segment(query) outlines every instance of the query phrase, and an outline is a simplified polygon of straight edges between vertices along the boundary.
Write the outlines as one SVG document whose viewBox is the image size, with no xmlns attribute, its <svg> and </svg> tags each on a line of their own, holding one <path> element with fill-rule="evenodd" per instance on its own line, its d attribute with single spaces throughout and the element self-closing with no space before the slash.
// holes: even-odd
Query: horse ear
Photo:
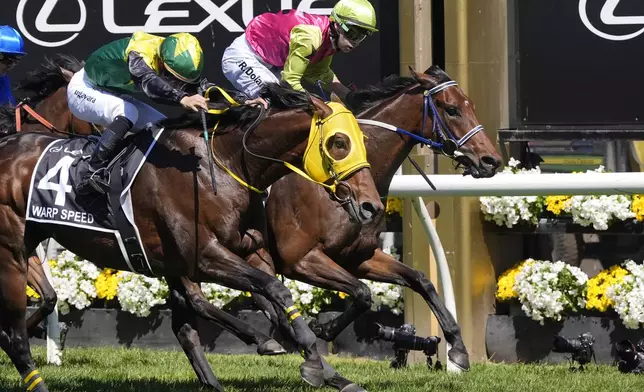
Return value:
<svg viewBox="0 0 644 392">
<path fill-rule="evenodd" d="M 314 109 L 315 112 L 320 114 L 322 118 L 326 118 L 327 117 L 333 113 L 332 109 L 321 100 L 313 96 L 311 96 L 311 101 L 313 105 Z"/>
<path fill-rule="evenodd" d="M 431 84 L 431 82 L 426 75 L 422 74 L 418 74 L 415 70 L 410 67 L 409 68 L 409 69 L 413 78 L 422 86 L 426 87 L 427 89 Z"/>
<path fill-rule="evenodd" d="M 74 72 L 71 71 L 61 67 L 59 67 L 60 71 L 63 76 L 64 79 L 69 83 L 74 75 Z"/>
</svg>

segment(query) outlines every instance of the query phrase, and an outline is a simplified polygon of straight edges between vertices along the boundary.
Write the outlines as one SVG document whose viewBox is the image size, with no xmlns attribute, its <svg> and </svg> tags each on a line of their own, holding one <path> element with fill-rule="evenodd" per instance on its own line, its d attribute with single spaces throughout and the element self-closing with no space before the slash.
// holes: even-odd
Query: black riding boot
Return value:
<svg viewBox="0 0 644 392">
<path fill-rule="evenodd" d="M 107 173 L 106 167 L 110 160 L 117 145 L 127 132 L 132 128 L 133 124 L 126 118 L 122 116 L 118 116 L 104 131 L 90 158 L 88 170 L 83 176 L 82 180 L 77 184 L 76 191 L 78 195 L 84 195 L 96 192 L 103 194 L 107 193 L 109 186 L 109 173 Z"/>
</svg>

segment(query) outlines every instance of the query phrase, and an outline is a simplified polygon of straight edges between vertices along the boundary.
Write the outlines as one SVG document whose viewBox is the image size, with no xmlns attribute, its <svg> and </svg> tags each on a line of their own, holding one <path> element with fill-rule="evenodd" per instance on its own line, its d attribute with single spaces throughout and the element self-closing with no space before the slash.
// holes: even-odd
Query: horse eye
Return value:
<svg viewBox="0 0 644 392">
<path fill-rule="evenodd" d="M 341 139 L 336 139 L 334 144 L 337 149 L 347 149 L 345 141 Z"/>
<path fill-rule="evenodd" d="M 457 107 L 453 106 L 449 106 L 445 108 L 448 115 L 453 117 L 458 116 L 460 115 L 460 111 Z"/>
</svg>

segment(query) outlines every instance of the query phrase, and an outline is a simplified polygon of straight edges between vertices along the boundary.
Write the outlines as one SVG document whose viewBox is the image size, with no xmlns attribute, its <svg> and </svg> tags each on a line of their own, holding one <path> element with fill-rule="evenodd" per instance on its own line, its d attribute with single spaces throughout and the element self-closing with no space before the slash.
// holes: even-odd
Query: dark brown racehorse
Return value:
<svg viewBox="0 0 644 392">
<path fill-rule="evenodd" d="M 202 294 L 199 286 L 188 279 L 175 279 L 177 286 L 171 286 L 170 304 L 173 316 L 173 329 L 178 340 L 196 371 L 199 380 L 203 385 L 212 387 L 218 385 L 215 377 L 200 346 L 199 338 L 183 320 L 190 319 L 194 324 L 195 310 L 204 318 L 240 337 L 246 344 L 257 344 L 257 352 L 261 355 L 275 355 L 285 353 L 284 349 L 273 339 L 210 304 Z M 37 70 L 30 73 L 26 79 L 21 82 L 18 92 L 23 98 L 28 96 L 30 105 L 35 105 L 36 112 L 47 122 L 51 121 L 56 128 L 55 133 L 83 136 L 95 131 L 95 127 L 72 116 L 67 105 L 66 87 L 69 80 L 83 65 L 71 56 L 61 55 L 52 60 L 48 60 Z M 30 337 L 46 338 L 46 329 L 42 322 L 53 310 L 57 301 L 56 293 L 45 275 L 41 261 L 36 255 L 28 258 L 28 272 L 27 283 L 41 296 L 39 308 L 29 316 L 26 322 L 27 329 Z M 13 108 L 0 108 L 0 135 L 16 134 L 16 116 Z M 22 131 L 52 133 L 51 129 L 37 119 L 23 113 Z M 207 373 L 200 370 L 207 369 Z"/>
<path fill-rule="evenodd" d="M 201 137 L 200 126 L 192 120 L 188 122 L 167 121 L 165 134 L 149 156 L 132 188 L 133 208 L 137 225 L 153 271 L 167 280 L 177 303 L 185 305 L 183 314 L 173 312 L 173 327 L 180 327 L 178 333 L 193 334 L 196 315 L 201 312 L 179 279 L 189 279 L 195 282 L 214 282 L 243 291 L 258 292 L 290 317 L 296 340 L 305 360 L 300 369 L 303 379 L 314 386 L 324 385 L 323 361 L 315 346 L 315 336 L 294 306 L 289 290 L 277 279 L 251 266 L 243 259 L 264 245 L 261 236 L 264 227 L 262 196 L 254 193 L 228 176 L 225 171 L 216 169 L 218 193 L 214 195 L 206 157 L 209 152 Z M 27 197 L 32 173 L 39 156 L 56 137 L 41 134 L 27 133 L 9 136 L 0 140 L 0 178 L 4 186 L 0 192 L 0 347 L 9 355 L 29 390 L 41 392 L 47 389 L 32 360 L 25 322 L 26 303 L 27 257 L 42 240 L 53 235 L 62 246 L 103 268 L 128 269 L 112 236 L 66 226 L 52 226 L 25 221 Z M 247 140 L 246 147 L 242 143 L 244 118 L 235 114 L 249 113 L 248 109 L 234 110 L 222 118 L 216 141 L 216 154 L 225 166 L 256 188 L 265 189 L 290 171 L 283 164 L 257 156 L 281 159 L 295 165 L 300 165 L 307 143 L 313 110 L 325 118 L 331 113 L 329 107 L 307 95 L 272 86 L 269 91 L 274 107 Z M 362 169 L 347 179 L 349 198 L 343 205 L 347 212 L 358 210 L 363 224 L 382 212 L 383 208 L 369 171 Z M 340 161 L 348 152 L 349 140 L 338 134 L 327 147 L 332 158 Z M 209 385 L 222 390 L 215 378 Z"/>
<path fill-rule="evenodd" d="M 361 314 L 371 308 L 371 294 L 367 286 L 358 279 L 365 279 L 396 284 L 411 288 L 424 298 L 437 318 L 447 341 L 451 346 L 448 359 L 461 369 L 469 369 L 468 353 L 462 339 L 460 328 L 442 301 L 432 283 L 420 272 L 396 260 L 377 248 L 377 238 L 384 228 L 384 212 L 367 225 L 358 225 L 350 222 L 322 191 L 291 174 L 274 183 L 267 203 L 267 215 L 269 227 L 269 245 L 274 262 L 262 251 L 249 258 L 251 264 L 272 275 L 276 273 L 323 288 L 348 293 L 353 299 L 353 303 L 342 315 L 323 325 L 310 325 L 317 336 L 329 342 Z M 423 74 L 410 77 L 391 77 L 378 86 L 355 93 L 352 98 L 358 118 L 384 122 L 377 125 L 360 124 L 365 134 L 369 160 L 376 185 L 381 196 L 386 198 L 393 175 L 414 146 L 420 142 L 442 149 L 446 139 L 453 139 L 459 148 L 453 159 L 465 167 L 465 172 L 477 177 L 492 177 L 502 162 L 495 147 L 480 129 L 474 110 L 474 105 L 450 77 L 434 65 Z M 257 302 L 268 314 L 272 321 L 279 320 L 286 333 L 290 329 L 284 317 L 259 295 L 255 295 Z M 322 214 L 331 218 L 323 221 L 317 218 Z"/>
</svg>

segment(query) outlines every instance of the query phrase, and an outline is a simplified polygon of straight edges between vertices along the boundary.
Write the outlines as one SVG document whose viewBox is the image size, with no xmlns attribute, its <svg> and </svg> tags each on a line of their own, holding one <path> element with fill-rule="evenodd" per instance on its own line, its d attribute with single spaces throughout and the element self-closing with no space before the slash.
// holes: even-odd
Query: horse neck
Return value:
<svg viewBox="0 0 644 392">
<path fill-rule="evenodd" d="M 365 141 L 372 174 L 377 188 L 380 195 L 386 195 L 394 175 L 415 144 L 407 138 L 396 133 L 379 127 L 362 125 L 361 128 L 367 137 Z M 375 106 L 359 114 L 358 118 L 374 120 L 384 122 L 406 130 L 411 131 L 417 128 L 422 114 L 422 106 L 417 108 L 410 104 L 408 95 L 402 94 L 392 101 L 388 101 Z M 430 121 L 427 126 L 432 126 Z"/>
<path fill-rule="evenodd" d="M 52 94 L 35 105 L 34 110 L 58 129 L 64 132 L 68 132 L 71 131 L 71 114 L 67 102 L 67 91 L 66 87 L 61 87 Z"/>
<path fill-rule="evenodd" d="M 249 150 L 258 155 L 281 160 L 299 167 L 306 148 L 311 122 L 311 115 L 298 109 L 274 113 L 264 120 L 247 139 L 247 146 Z M 287 174 L 291 172 L 284 164 L 252 156 L 245 151 L 238 132 L 233 132 L 225 137 L 216 139 L 217 153 L 221 152 L 228 168 L 241 177 L 248 183 L 259 189 L 265 189 Z"/>
</svg>

